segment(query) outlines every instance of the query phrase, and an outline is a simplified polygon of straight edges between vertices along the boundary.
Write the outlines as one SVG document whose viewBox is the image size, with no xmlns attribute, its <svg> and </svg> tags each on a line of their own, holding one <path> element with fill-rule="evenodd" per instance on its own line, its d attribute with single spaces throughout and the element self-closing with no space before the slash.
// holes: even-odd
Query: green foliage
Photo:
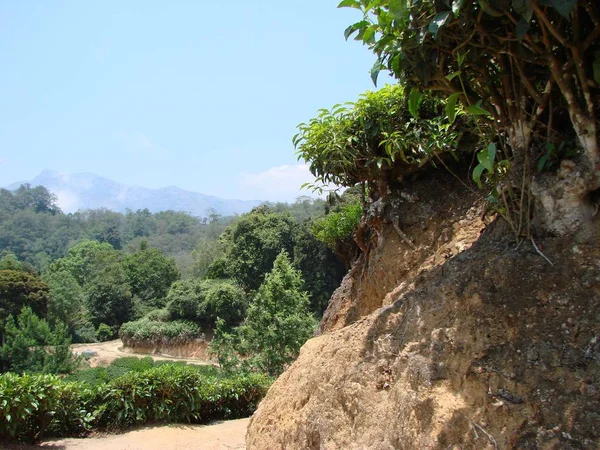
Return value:
<svg viewBox="0 0 600 450">
<path fill-rule="evenodd" d="M 339 257 L 323 243 L 316 239 L 312 232 L 312 221 L 300 225 L 296 234 L 295 241 L 293 263 L 294 267 L 301 271 L 304 281 L 304 288 L 310 295 L 310 309 L 318 318 L 323 315 L 333 291 L 338 288 L 340 281 L 346 273 L 346 268 Z"/>
<path fill-rule="evenodd" d="M 598 78 L 600 38 L 597 32 L 599 12 L 597 2 L 592 0 L 521 0 L 517 1 L 483 0 L 467 2 L 460 0 L 438 2 L 432 1 L 384 0 L 376 1 L 359 0 L 341 2 L 340 7 L 352 7 L 362 11 L 362 19 L 346 29 L 346 38 L 353 36 L 371 49 L 378 59 L 372 69 L 375 81 L 380 70 L 388 70 L 403 83 L 419 90 L 433 92 L 446 102 L 445 110 L 450 124 L 462 113 L 475 125 L 480 142 L 478 146 L 478 164 L 473 175 L 475 181 L 490 192 L 490 198 L 518 236 L 525 230 L 528 235 L 530 188 L 536 161 L 545 167 L 548 143 L 558 149 L 559 143 L 577 138 L 588 159 L 580 161 L 583 172 L 591 171 L 590 191 L 597 189 L 600 152 L 598 141 L 598 114 L 595 102 L 600 86 L 591 80 Z M 563 119 L 568 115 L 571 120 L 570 124 Z"/>
<path fill-rule="evenodd" d="M 232 333 L 227 332 L 223 322 L 219 322 L 211 349 L 228 368 L 235 363 L 235 356 L 231 352 L 233 342 L 237 344 L 237 351 L 243 355 L 251 366 L 270 375 L 278 375 L 297 357 L 301 346 L 310 338 L 316 326 L 317 322 L 309 311 L 308 293 L 300 291 L 303 283 L 300 271 L 294 269 L 286 252 L 282 251 L 274 262 L 272 271 L 266 275 L 264 283 L 260 287 L 256 296 L 249 306 L 245 322 Z"/>
<path fill-rule="evenodd" d="M 42 278 L 49 288 L 48 314 L 48 318 L 51 323 L 58 321 L 65 323 L 74 328 L 79 327 L 84 321 L 84 294 L 82 288 L 77 282 L 70 272 L 59 270 L 45 273 Z"/>
<path fill-rule="evenodd" d="M 154 248 L 150 249 L 146 248 L 138 252 L 124 256 L 123 265 L 128 283 L 131 287 L 132 294 L 137 297 L 145 304 L 149 304 L 155 306 L 162 306 L 171 284 L 179 278 L 179 272 L 173 259 L 166 258 L 160 250 Z"/>
<path fill-rule="evenodd" d="M 298 155 L 310 164 L 311 173 L 316 177 L 318 183 L 351 187 L 361 182 L 385 179 L 390 181 L 417 169 L 442 154 L 455 151 L 459 134 L 445 119 L 441 103 L 429 97 L 406 99 L 402 86 L 387 86 L 376 92 L 367 92 L 357 102 L 334 106 L 331 110 L 321 109 L 317 117 L 298 126 L 299 132 L 293 139 Z M 319 186 L 312 187 L 321 190 Z"/>
<path fill-rule="evenodd" d="M 29 307 L 37 314 L 42 317 L 46 317 L 49 293 L 48 286 L 40 280 L 38 276 L 26 272 L 14 270 L 0 270 L 0 323 L 4 321 L 10 315 L 17 316 L 24 307 Z"/>
<path fill-rule="evenodd" d="M 351 238 L 353 233 L 358 226 L 363 214 L 363 209 L 359 200 L 343 205 L 339 211 L 330 213 L 324 217 L 313 222 L 312 231 L 318 240 L 324 243 L 333 250 L 336 250 L 340 241 L 345 241 Z"/>
<path fill-rule="evenodd" d="M 106 324 L 102 323 L 101 323 L 96 331 L 96 337 L 99 342 L 103 342 L 108 341 L 114 338 L 115 336 L 115 332 L 113 328 Z"/>
<path fill-rule="evenodd" d="M 163 322 L 151 321 L 147 319 L 141 319 L 133 322 L 124 323 L 119 330 L 119 336 L 126 346 L 148 346 L 171 345 L 183 344 L 202 337 L 198 325 L 192 322 L 181 321 Z"/>
<path fill-rule="evenodd" d="M 15 254 L 11 252 L 7 252 L 0 260 L 0 270 L 6 270 L 23 271 L 23 263 L 19 261 Z"/>
<path fill-rule="evenodd" d="M 69 249 L 67 256 L 56 261 L 50 267 L 50 272 L 56 272 L 65 271 L 71 274 L 76 280 L 81 287 L 85 286 L 101 271 L 107 266 L 119 263 L 120 254 L 109 244 L 90 240 L 86 240 Z"/>
<path fill-rule="evenodd" d="M 126 276 L 122 267 L 120 264 L 112 264 L 101 269 L 97 272 L 92 280 L 88 282 L 85 288 L 85 302 L 90 319 L 96 326 L 102 323 L 117 327 L 132 318 L 133 310 L 133 299 L 131 294 L 130 287 L 127 283 Z"/>
<path fill-rule="evenodd" d="M 293 253 L 294 236 L 296 224 L 289 214 L 272 213 L 265 205 L 254 209 L 251 213 L 242 215 L 239 220 L 226 229 L 221 238 L 226 247 L 226 257 L 231 269 L 231 273 L 235 280 L 248 290 L 256 290 L 261 285 L 265 275 L 271 268 L 278 254 L 284 249 L 289 253 Z"/>
<path fill-rule="evenodd" d="M 29 307 L 25 307 L 15 321 L 12 316 L 7 319 L 3 328 L 4 340 L 3 344 L 0 348 L 0 360 L 3 372 L 9 371 L 19 373 L 30 372 L 63 373 L 71 372 L 76 366 L 70 348 L 70 337 L 65 324 L 57 323 L 53 330 L 44 319 L 39 319 Z"/>
<path fill-rule="evenodd" d="M 186 366 L 164 365 L 140 372 L 132 371 L 108 383 L 93 387 L 80 383 L 66 382 L 54 376 L 19 376 L 11 374 L 0 375 L 0 439 L 38 440 L 43 436 L 79 435 L 93 429 L 105 429 L 114 430 L 151 422 L 173 422 L 204 423 L 214 420 L 230 419 L 249 416 L 265 394 L 272 380 L 260 374 L 241 375 L 223 378 L 207 377 L 198 369 Z"/>
<path fill-rule="evenodd" d="M 212 280 L 185 280 L 174 283 L 167 297 L 167 309 L 172 319 L 177 320 L 186 320 L 195 321 L 212 327 L 219 316 L 229 325 L 237 325 L 244 317 L 247 304 L 247 296 L 241 288 L 229 280 Z"/>
<path fill-rule="evenodd" d="M 156 367 L 162 366 L 177 367 L 186 365 L 186 362 L 155 361 L 149 356 L 143 358 L 131 357 L 126 357 L 115 359 L 108 367 L 96 367 L 79 370 L 65 378 L 69 381 L 75 381 L 85 383 L 92 386 L 98 386 L 112 381 L 129 372 L 143 372 Z M 205 377 L 216 377 L 220 375 L 219 369 L 211 365 L 190 365 L 193 369 L 197 371 Z"/>
<path fill-rule="evenodd" d="M 144 318 L 150 321 L 167 322 L 171 320 L 171 316 L 169 310 L 165 308 L 161 309 L 155 309 L 150 311 L 146 314 Z"/>
<path fill-rule="evenodd" d="M 73 335 L 74 341 L 80 343 L 90 343 L 97 342 L 96 335 L 96 330 L 93 324 L 89 321 L 85 321 L 74 328 Z"/>
<path fill-rule="evenodd" d="M 93 391 L 81 385 L 74 383 L 66 383 L 56 376 L 52 375 L 18 375 L 10 373 L 0 376 L 0 439 L 16 439 L 31 442 L 41 439 L 45 435 L 59 436 L 72 435 L 76 436 L 90 430 L 95 418 L 91 399 L 95 396 Z"/>
</svg>

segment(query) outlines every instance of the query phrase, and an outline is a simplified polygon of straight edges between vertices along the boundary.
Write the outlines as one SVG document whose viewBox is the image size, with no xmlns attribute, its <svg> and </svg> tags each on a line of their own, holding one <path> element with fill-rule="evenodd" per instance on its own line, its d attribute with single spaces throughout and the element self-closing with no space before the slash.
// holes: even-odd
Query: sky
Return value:
<svg viewBox="0 0 600 450">
<path fill-rule="evenodd" d="M 125 184 L 154 188 L 173 186 L 226 198 L 289 201 L 302 194 L 298 186 L 311 178 L 306 165 L 298 161 L 291 141 L 298 124 L 314 117 L 318 109 L 357 99 L 360 93 L 374 89 L 368 74 L 375 57 L 358 42 L 343 40 L 344 29 L 361 18 L 358 10 L 336 8 L 338 0 L 232 0 L 225 2 L 198 0 L 98 0 L 82 1 L 0 0 L 0 186 L 33 178 L 45 169 L 68 173 L 92 172 Z"/>
</svg>

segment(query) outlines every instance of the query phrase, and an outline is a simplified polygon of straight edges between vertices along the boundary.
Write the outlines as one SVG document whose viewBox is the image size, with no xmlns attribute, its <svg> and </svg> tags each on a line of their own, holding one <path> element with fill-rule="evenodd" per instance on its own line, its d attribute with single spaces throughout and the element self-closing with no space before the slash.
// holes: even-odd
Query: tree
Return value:
<svg viewBox="0 0 600 450">
<path fill-rule="evenodd" d="M 227 228 L 220 237 L 226 248 L 226 257 L 231 269 L 231 273 L 235 280 L 248 290 L 256 290 L 261 284 L 266 273 L 270 270 L 277 255 L 284 249 L 290 254 L 293 250 L 293 241 L 296 224 L 289 214 L 273 213 L 266 206 L 256 208 L 250 213 L 242 215 L 239 220 Z"/>
<path fill-rule="evenodd" d="M 132 294 L 140 299 L 143 304 L 154 306 L 164 307 L 164 300 L 173 282 L 179 279 L 180 274 L 175 262 L 172 258 L 166 258 L 160 250 L 156 249 L 141 248 L 138 252 L 127 255 L 123 258 L 122 264 L 126 275 L 127 281 L 131 287 Z"/>
<path fill-rule="evenodd" d="M 185 320 L 197 322 L 213 328 L 218 317 L 222 319 L 228 327 L 238 325 L 244 317 L 247 305 L 247 297 L 245 291 L 230 280 L 185 280 L 174 283 L 167 297 L 167 308 L 172 320 Z"/>
<path fill-rule="evenodd" d="M 42 317 L 46 316 L 49 297 L 49 290 L 47 285 L 41 281 L 39 277 L 26 272 L 13 270 L 0 270 L 0 323 L 4 321 L 10 315 L 15 317 L 19 315 L 24 307 L 29 307 L 36 314 Z"/>
<path fill-rule="evenodd" d="M 18 373 L 29 372 L 62 373 L 71 372 L 74 368 L 73 356 L 70 349 L 70 338 L 65 324 L 57 323 L 53 330 L 44 319 L 40 319 L 29 307 L 25 307 L 15 320 L 11 314 L 6 321 L 4 327 L 4 341 L 0 349 L 0 361 L 3 371 L 9 371 Z"/>
<path fill-rule="evenodd" d="M 297 357 L 301 346 L 311 337 L 316 325 L 316 320 L 309 311 L 308 293 L 301 291 L 303 282 L 300 271 L 294 269 L 286 252 L 282 251 L 275 260 L 272 271 L 267 274 L 264 282 L 260 287 L 256 296 L 249 306 L 246 320 L 239 330 L 242 341 L 244 352 L 252 356 L 253 361 L 259 369 L 271 375 L 278 375 Z"/>
<path fill-rule="evenodd" d="M 43 275 L 42 279 L 49 287 L 48 314 L 48 321 L 53 324 L 60 322 L 67 324 L 72 329 L 74 329 L 83 323 L 85 314 L 84 307 L 84 295 L 83 290 L 71 273 L 64 270 L 49 272 Z"/>
<path fill-rule="evenodd" d="M 106 267 L 115 264 L 119 264 L 120 254 L 108 243 L 101 243 L 97 241 L 86 240 L 69 249 L 67 256 L 56 261 L 50 267 L 50 272 L 67 271 L 76 279 L 80 286 L 84 287 L 87 283 Z"/>
<path fill-rule="evenodd" d="M 571 215 L 571 222 L 556 232 L 567 232 L 582 222 L 587 206 L 587 195 L 600 187 L 600 157 L 596 100 L 600 85 L 600 5 L 595 0 L 530 0 L 433 1 L 383 0 L 375 2 L 364 0 L 345 0 L 339 5 L 361 9 L 364 18 L 346 29 L 346 38 L 356 33 L 356 39 L 364 42 L 378 57 L 371 73 L 375 81 L 380 70 L 387 69 L 402 82 L 415 87 L 411 94 L 417 102 L 420 90 L 432 91 L 446 100 L 446 112 L 451 123 L 460 111 L 477 119 L 481 144 L 474 176 L 477 182 L 483 175 L 490 180 L 490 194 L 504 206 L 506 218 L 519 235 L 524 229 L 523 222 L 529 220 L 528 209 L 519 206 L 529 204 L 529 192 L 546 190 L 554 199 L 553 210 L 547 212 L 546 226 L 558 218 L 557 213 Z M 578 142 L 585 156 L 578 162 L 578 170 L 546 189 L 531 182 L 537 167 L 543 169 L 550 156 L 559 152 L 569 140 Z M 509 180 L 505 192 L 496 177 L 503 172 Z"/>
<path fill-rule="evenodd" d="M 337 289 L 347 269 L 336 254 L 314 236 L 312 230 L 312 222 L 307 222 L 299 226 L 295 239 L 293 266 L 302 272 L 304 283 L 304 287 L 309 294 L 310 302 L 310 309 L 317 317 L 321 317 L 325 311 L 332 293 Z"/>
<path fill-rule="evenodd" d="M 128 285 L 125 272 L 120 264 L 112 264 L 103 269 L 98 271 L 92 279 L 86 284 L 85 291 L 85 302 L 91 321 L 96 327 L 101 323 L 117 327 L 133 318 L 133 298 L 129 284 Z"/>
</svg>

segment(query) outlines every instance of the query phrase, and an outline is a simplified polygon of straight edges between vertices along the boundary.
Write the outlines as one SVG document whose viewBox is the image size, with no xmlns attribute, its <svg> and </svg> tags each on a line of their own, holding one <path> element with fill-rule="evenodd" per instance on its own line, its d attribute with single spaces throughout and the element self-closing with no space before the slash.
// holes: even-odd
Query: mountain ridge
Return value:
<svg viewBox="0 0 600 450">
<path fill-rule="evenodd" d="M 131 186 L 117 182 L 106 177 L 89 172 L 71 174 L 45 169 L 32 180 L 13 183 L 6 188 L 13 190 L 26 183 L 32 186 L 43 186 L 56 195 L 58 203 L 62 210 L 67 213 L 82 210 L 104 208 L 118 212 L 124 212 L 128 209 L 135 210 L 147 208 L 151 213 L 168 210 L 183 211 L 199 217 L 207 217 L 213 210 L 218 214 L 225 216 L 246 213 L 263 202 L 259 200 L 247 200 L 225 199 L 210 195 L 185 190 L 176 186 L 169 186 L 156 189 L 152 189 L 139 186 Z"/>
</svg>

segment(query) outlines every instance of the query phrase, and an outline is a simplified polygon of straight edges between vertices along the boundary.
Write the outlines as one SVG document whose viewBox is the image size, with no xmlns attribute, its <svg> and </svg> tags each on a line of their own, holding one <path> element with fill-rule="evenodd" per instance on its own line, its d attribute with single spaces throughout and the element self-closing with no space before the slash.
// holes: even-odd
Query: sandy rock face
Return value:
<svg viewBox="0 0 600 450">
<path fill-rule="evenodd" d="M 343 294 L 333 298 L 320 335 L 306 342 L 297 361 L 277 380 L 251 420 L 246 439 L 248 449 L 588 449 L 600 448 L 600 226 L 597 219 L 580 239 L 544 239 L 537 244 L 555 265 L 549 264 L 526 242 L 517 249 L 512 239 L 491 226 L 480 237 L 481 225 L 476 214 L 466 215 L 436 232 L 451 228 L 443 242 L 430 239 L 419 244 L 420 264 L 387 289 L 359 290 L 361 275 L 384 265 L 404 264 L 389 259 L 400 250 L 401 242 L 389 239 L 376 256 L 381 263 L 355 268 Z M 391 284 L 392 274 L 385 274 L 378 285 Z"/>
</svg>

